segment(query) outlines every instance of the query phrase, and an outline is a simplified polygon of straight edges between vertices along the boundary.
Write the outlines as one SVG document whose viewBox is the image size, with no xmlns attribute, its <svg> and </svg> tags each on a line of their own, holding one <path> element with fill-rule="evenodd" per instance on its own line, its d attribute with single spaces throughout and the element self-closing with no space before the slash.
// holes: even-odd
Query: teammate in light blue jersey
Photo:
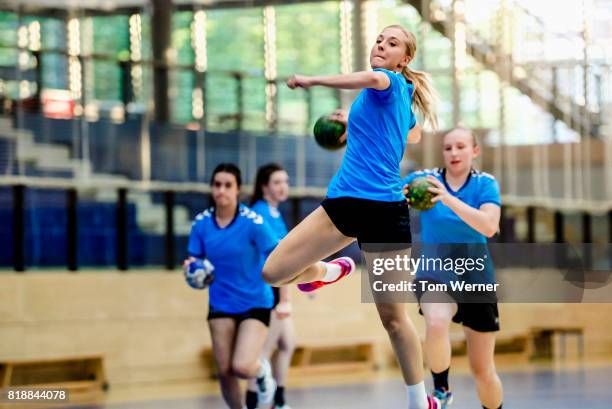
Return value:
<svg viewBox="0 0 612 409">
<path fill-rule="evenodd" d="M 286 402 L 285 389 L 288 371 L 295 346 L 295 333 L 288 286 L 279 287 L 273 287 L 274 295 L 274 309 L 271 317 L 269 333 L 261 355 L 268 360 L 272 359 L 272 365 L 274 369 L 274 376 L 277 383 L 273 409 L 291 409 Z M 262 217 L 276 235 L 279 241 L 287 235 L 287 228 L 282 215 L 278 208 L 279 204 L 287 200 L 289 192 L 289 175 L 279 164 L 271 163 L 261 166 L 258 170 L 254 185 L 254 192 L 250 202 L 250 207 Z M 258 405 L 255 384 L 251 383 L 246 397 L 247 409 L 256 409 Z"/>
<path fill-rule="evenodd" d="M 436 186 L 429 189 L 437 195 L 431 200 L 436 203 L 433 208 L 419 213 L 421 229 L 421 239 L 426 257 L 459 257 L 463 259 L 482 260 L 483 271 L 476 273 L 476 281 L 483 283 L 495 283 L 495 276 L 492 262 L 486 246 L 487 238 L 498 232 L 501 202 L 498 183 L 492 175 L 473 169 L 473 161 L 480 152 L 477 138 L 468 129 L 458 128 L 445 135 L 443 141 L 443 156 L 446 167 L 413 172 L 403 181 L 407 184 L 417 177 L 425 176 Z M 496 302 L 461 302 L 456 300 L 465 294 L 443 295 L 427 292 L 418 294 L 422 313 L 426 321 L 425 353 L 434 379 L 434 396 L 441 400 L 443 409 L 453 401 L 448 380 L 451 358 L 449 331 L 451 321 L 461 323 L 464 328 L 470 365 L 476 381 L 479 396 L 484 409 L 497 409 L 502 407 L 502 385 L 495 369 L 494 359 L 495 335 L 499 328 L 499 316 Z M 475 274 L 463 272 L 418 269 L 416 280 L 446 283 Z"/>
<path fill-rule="evenodd" d="M 310 76 L 294 75 L 286 82 L 290 89 L 323 86 L 338 89 L 356 89 L 361 90 L 351 107 L 348 117 L 341 111 L 331 117 L 347 125 L 347 149 L 340 168 L 329 185 L 327 196 L 321 205 L 292 230 L 269 257 L 264 267 L 264 278 L 273 285 L 297 284 L 300 290 L 309 292 L 338 281 L 353 272 L 356 264 L 350 258 L 344 257 L 325 263 L 320 261 L 357 240 L 367 257 L 373 254 L 372 245 L 376 243 L 390 243 L 388 250 L 408 254 L 411 246 L 408 205 L 403 196 L 399 167 L 407 142 L 418 142 L 421 133 L 412 108 L 418 108 L 428 122 L 436 127 L 435 94 L 426 74 L 408 68 L 416 53 L 416 40 L 414 35 L 400 26 L 388 26 L 378 35 L 370 53 L 370 64 L 373 70 L 340 75 L 322 76 Z M 426 396 L 423 380 L 421 348 L 419 338 L 403 304 L 396 304 L 375 300 L 381 321 L 387 331 L 399 362 L 407 390 L 408 408 L 413 409 L 437 408 L 436 400 Z"/>
<path fill-rule="evenodd" d="M 278 239 L 265 222 L 263 217 L 247 207 L 238 203 L 238 196 L 241 183 L 241 172 L 234 164 L 219 164 L 214 171 L 211 179 L 212 197 L 215 205 L 196 216 L 189 239 L 187 264 L 197 258 L 207 258 L 214 267 L 215 277 L 209 287 L 209 301 L 208 322 L 211 335 L 214 357 L 217 367 L 223 396 L 230 409 L 241 409 L 243 405 L 238 378 L 256 380 L 259 401 L 265 404 L 271 403 L 275 390 L 275 383 L 269 362 L 260 356 L 267 335 L 273 301 L 272 288 L 263 281 L 261 273 L 265 258 L 278 243 Z"/>
</svg>

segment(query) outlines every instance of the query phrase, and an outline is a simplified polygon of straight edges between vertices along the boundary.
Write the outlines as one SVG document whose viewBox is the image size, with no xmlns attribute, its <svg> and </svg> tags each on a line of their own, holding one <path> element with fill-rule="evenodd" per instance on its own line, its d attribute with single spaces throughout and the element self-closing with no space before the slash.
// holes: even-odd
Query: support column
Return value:
<svg viewBox="0 0 612 409">
<path fill-rule="evenodd" d="M 26 214 L 25 205 L 25 191 L 26 189 L 24 185 L 15 185 L 13 188 L 13 258 L 14 271 L 21 272 L 25 271 L 25 220 Z"/>
<path fill-rule="evenodd" d="M 172 0 L 151 0 L 152 8 L 151 26 L 155 28 L 150 31 L 152 36 L 151 40 L 154 64 L 153 69 L 154 105 L 154 119 L 158 122 L 165 123 L 169 121 L 170 117 L 169 90 L 169 80 L 168 53 L 171 43 L 171 30 Z"/>
<path fill-rule="evenodd" d="M 78 191 L 74 188 L 68 189 L 66 198 L 67 200 L 67 223 L 66 227 L 67 233 L 66 237 L 67 241 L 67 266 L 69 271 L 76 271 L 78 268 Z"/>
</svg>

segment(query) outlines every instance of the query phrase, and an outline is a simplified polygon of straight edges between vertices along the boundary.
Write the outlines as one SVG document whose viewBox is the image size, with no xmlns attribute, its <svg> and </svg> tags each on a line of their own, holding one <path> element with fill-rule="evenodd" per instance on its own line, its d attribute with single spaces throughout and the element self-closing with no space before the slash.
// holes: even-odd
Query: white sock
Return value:
<svg viewBox="0 0 612 409">
<path fill-rule="evenodd" d="M 426 393 L 424 381 L 414 385 L 407 385 L 408 405 L 408 409 L 428 409 L 427 393 Z"/>
<path fill-rule="evenodd" d="M 324 264 L 326 268 L 326 272 L 324 276 L 321 280 L 321 281 L 326 282 L 330 282 L 334 281 L 340 277 L 342 270 L 341 266 L 337 264 L 333 263 L 324 263 Z"/>
</svg>

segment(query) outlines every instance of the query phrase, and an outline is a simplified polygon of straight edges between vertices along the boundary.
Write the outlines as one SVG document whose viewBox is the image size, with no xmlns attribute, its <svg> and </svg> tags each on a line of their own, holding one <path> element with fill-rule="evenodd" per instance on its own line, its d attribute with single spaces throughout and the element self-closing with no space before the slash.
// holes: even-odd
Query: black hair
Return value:
<svg viewBox="0 0 612 409">
<path fill-rule="evenodd" d="M 267 185 L 269 182 L 272 174 L 277 171 L 284 171 L 285 169 L 277 163 L 269 163 L 260 167 L 257 172 L 254 184 L 254 191 L 249 204 L 251 206 L 256 202 L 263 199 L 263 186 Z"/>
<path fill-rule="evenodd" d="M 217 173 L 224 172 L 232 174 L 235 178 L 237 183 L 238 188 L 240 188 L 242 183 L 241 176 L 241 172 L 239 168 L 235 164 L 231 163 L 220 163 L 214 168 L 210 181 L 211 188 L 214 182 L 214 179 Z"/>
</svg>

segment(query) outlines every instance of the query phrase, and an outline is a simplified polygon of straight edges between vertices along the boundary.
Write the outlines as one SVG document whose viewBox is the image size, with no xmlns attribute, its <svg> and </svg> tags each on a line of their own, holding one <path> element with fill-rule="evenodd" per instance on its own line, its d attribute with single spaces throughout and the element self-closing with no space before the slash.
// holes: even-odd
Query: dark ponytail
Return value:
<svg viewBox="0 0 612 409">
<path fill-rule="evenodd" d="M 282 171 L 286 169 L 276 163 L 269 163 L 262 166 L 258 169 L 256 177 L 254 184 L 254 191 L 249 204 L 251 206 L 258 201 L 263 199 L 263 187 L 269 183 L 271 175 L 277 171 Z"/>
</svg>

